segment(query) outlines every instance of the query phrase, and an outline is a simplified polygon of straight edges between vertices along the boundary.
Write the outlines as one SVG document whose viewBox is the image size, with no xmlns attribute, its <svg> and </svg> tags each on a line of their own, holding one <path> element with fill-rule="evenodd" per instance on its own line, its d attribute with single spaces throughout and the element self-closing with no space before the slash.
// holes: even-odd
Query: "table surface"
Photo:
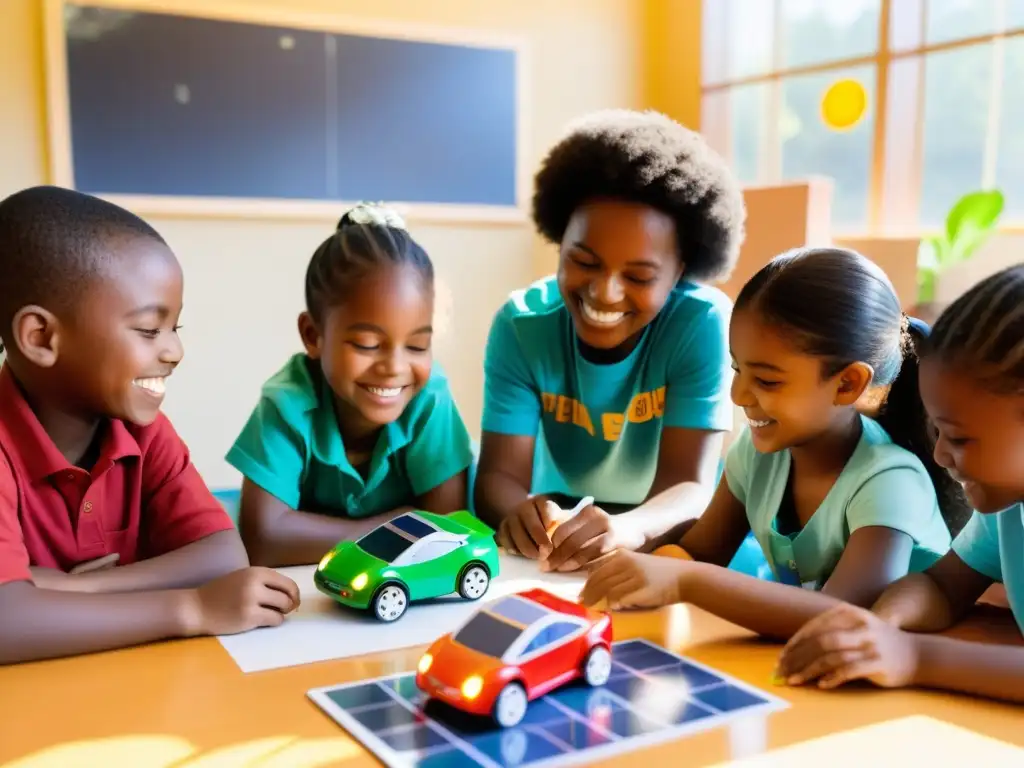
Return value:
<svg viewBox="0 0 1024 768">
<path fill-rule="evenodd" d="M 0 766 L 73 768 L 78 765 L 185 766 L 238 765 L 281 766 L 380 765 L 305 696 L 311 688 L 413 669 L 422 648 L 243 675 L 215 638 L 199 638 L 74 658 L 0 668 Z M 697 609 L 681 605 L 657 611 L 615 614 L 616 639 L 643 637 L 783 697 L 793 706 L 738 730 L 725 727 L 603 761 L 600 765 L 636 764 L 639 759 L 667 758 L 677 765 L 681 746 L 685 742 L 686 766 L 715 766 L 747 754 L 777 749 L 826 735 L 921 714 L 1023 747 L 1022 708 L 936 692 L 882 691 L 864 685 L 833 692 L 770 686 L 770 678 L 780 646 L 758 640 L 748 632 Z M 978 640 L 983 626 L 987 641 L 1022 642 L 1008 612 L 982 606 L 955 634 Z M 928 743 L 913 746 L 916 759 L 928 759 Z M 785 759 L 786 765 L 806 764 Z"/>
</svg>

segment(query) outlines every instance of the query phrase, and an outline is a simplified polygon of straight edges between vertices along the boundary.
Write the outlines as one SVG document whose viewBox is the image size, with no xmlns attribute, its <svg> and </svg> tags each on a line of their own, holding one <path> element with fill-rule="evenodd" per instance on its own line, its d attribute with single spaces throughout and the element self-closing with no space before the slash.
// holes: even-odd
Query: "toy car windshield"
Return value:
<svg viewBox="0 0 1024 768">
<path fill-rule="evenodd" d="M 510 596 L 497 601 L 481 610 L 452 636 L 455 641 L 481 653 L 500 659 L 504 657 L 512 645 L 526 629 L 549 613 L 547 609 L 535 603 L 514 596 Z"/>
<path fill-rule="evenodd" d="M 410 515 L 406 514 L 392 520 L 387 524 L 380 526 L 364 536 L 357 541 L 358 546 L 370 555 L 385 562 L 392 563 L 419 539 L 437 531 L 438 529 Z M 408 535 L 404 536 L 393 528 L 403 532 Z"/>
</svg>

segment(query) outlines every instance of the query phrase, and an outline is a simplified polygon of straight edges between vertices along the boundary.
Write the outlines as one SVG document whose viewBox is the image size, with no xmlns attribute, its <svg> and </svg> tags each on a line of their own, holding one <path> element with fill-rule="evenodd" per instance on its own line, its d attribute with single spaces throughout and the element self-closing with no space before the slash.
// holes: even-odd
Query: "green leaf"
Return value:
<svg viewBox="0 0 1024 768">
<path fill-rule="evenodd" d="M 941 256 L 946 246 L 945 238 L 930 236 L 921 239 L 918 249 L 917 256 L 918 303 L 926 303 L 934 300 Z"/>
<path fill-rule="evenodd" d="M 946 220 L 946 247 L 939 251 L 939 265 L 943 268 L 969 259 L 977 249 L 990 237 L 996 226 L 1004 206 L 1004 196 L 1000 190 L 981 190 L 964 195 L 951 209 Z"/>
<path fill-rule="evenodd" d="M 937 271 L 933 270 L 923 270 L 918 272 L 918 294 L 917 298 L 918 304 L 924 304 L 932 302 L 935 300 L 937 282 Z"/>
</svg>

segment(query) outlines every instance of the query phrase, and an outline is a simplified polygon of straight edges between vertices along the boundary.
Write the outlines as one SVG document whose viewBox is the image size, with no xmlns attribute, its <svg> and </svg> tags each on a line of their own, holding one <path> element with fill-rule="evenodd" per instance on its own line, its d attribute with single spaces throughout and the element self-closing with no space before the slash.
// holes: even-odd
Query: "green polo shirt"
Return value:
<svg viewBox="0 0 1024 768">
<path fill-rule="evenodd" d="M 225 459 L 243 475 L 293 509 L 354 518 L 366 517 L 415 503 L 415 499 L 468 468 L 472 460 L 470 438 L 451 395 L 447 378 L 435 362 L 430 378 L 397 420 L 383 427 L 364 479 L 348 461 L 333 407 L 333 395 L 317 364 L 303 354 L 297 354 L 263 386 L 260 400 Z"/>
</svg>

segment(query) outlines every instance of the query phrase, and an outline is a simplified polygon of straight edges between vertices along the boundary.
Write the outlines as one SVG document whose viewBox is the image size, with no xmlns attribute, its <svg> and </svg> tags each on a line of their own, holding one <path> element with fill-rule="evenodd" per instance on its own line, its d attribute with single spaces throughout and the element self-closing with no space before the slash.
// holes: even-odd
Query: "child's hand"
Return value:
<svg viewBox="0 0 1024 768">
<path fill-rule="evenodd" d="M 688 561 L 662 557 L 625 550 L 618 550 L 593 570 L 586 581 L 581 596 L 583 604 L 592 607 L 603 601 L 610 609 L 639 608 L 653 608 L 681 602 L 684 594 L 684 582 L 688 569 L 692 567 Z"/>
<path fill-rule="evenodd" d="M 552 550 L 542 564 L 542 569 L 546 571 L 573 571 L 594 564 L 619 548 L 636 549 L 643 543 L 632 536 L 627 521 L 621 518 L 615 518 L 596 505 L 591 504 L 554 527 L 551 537 Z"/>
<path fill-rule="evenodd" d="M 294 581 L 269 568 L 249 567 L 227 574 L 192 591 L 186 615 L 187 635 L 215 635 L 240 633 L 259 627 L 279 626 L 284 620 L 284 615 L 296 609 L 299 604 L 299 590 Z"/>
<path fill-rule="evenodd" d="M 872 612 L 845 603 L 808 621 L 790 640 L 781 653 L 777 675 L 789 685 L 799 685 L 816 680 L 819 688 L 833 688 L 851 680 L 863 678 L 883 687 L 900 687 L 912 683 L 918 664 L 918 649 L 916 637 L 894 627 Z"/>
<path fill-rule="evenodd" d="M 511 552 L 520 554 L 531 559 L 542 559 L 550 553 L 552 546 L 547 530 L 557 522 L 561 509 L 557 504 L 542 497 L 534 497 L 526 500 L 509 515 L 501 521 L 496 536 L 496 542 L 502 548 Z"/>
</svg>

